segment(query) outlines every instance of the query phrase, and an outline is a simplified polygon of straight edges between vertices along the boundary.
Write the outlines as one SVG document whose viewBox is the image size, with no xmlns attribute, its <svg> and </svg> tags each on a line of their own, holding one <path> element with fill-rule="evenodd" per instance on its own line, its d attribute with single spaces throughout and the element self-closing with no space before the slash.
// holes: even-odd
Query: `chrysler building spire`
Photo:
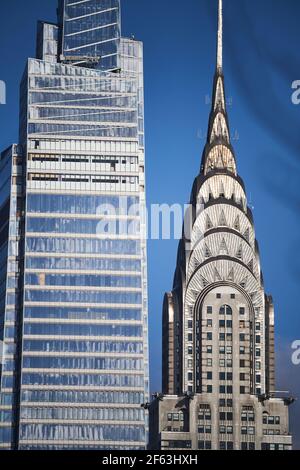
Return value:
<svg viewBox="0 0 300 470">
<path fill-rule="evenodd" d="M 248 206 L 244 183 L 237 170 L 235 155 L 230 139 L 222 64 L 222 1 L 219 0 L 217 58 L 207 139 L 203 154 L 201 170 L 194 181 L 190 201 L 192 209 L 183 229 L 183 236 L 179 243 L 177 261 L 172 291 L 165 294 L 163 306 L 163 395 L 159 395 L 150 405 L 150 449 L 236 450 L 291 449 L 292 445 L 288 422 L 288 406 L 292 401 L 275 397 L 274 328 L 274 309 L 272 298 L 265 293 L 258 246 L 256 238 L 253 216 Z M 276 422 L 276 432 L 268 426 Z"/>
<path fill-rule="evenodd" d="M 224 86 L 223 65 L 223 1 L 219 0 L 218 17 L 217 52 L 217 62 L 214 80 L 212 99 L 212 104 L 209 121 L 207 141 L 203 154 L 201 168 L 201 173 L 207 174 L 212 171 L 220 169 L 237 175 L 236 161 L 230 138 L 230 131 L 226 107 L 225 84 Z"/>
<path fill-rule="evenodd" d="M 218 19 L 218 31 L 217 52 L 217 70 L 220 71 L 222 70 L 223 62 L 223 1 L 219 0 Z"/>
</svg>

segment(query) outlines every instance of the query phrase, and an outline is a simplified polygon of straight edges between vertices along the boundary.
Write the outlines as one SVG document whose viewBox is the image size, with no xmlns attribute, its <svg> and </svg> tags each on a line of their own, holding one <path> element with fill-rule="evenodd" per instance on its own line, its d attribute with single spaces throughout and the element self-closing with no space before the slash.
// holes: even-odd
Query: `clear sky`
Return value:
<svg viewBox="0 0 300 470">
<path fill-rule="evenodd" d="M 227 98 L 232 98 L 229 114 L 231 129 L 236 138 L 233 143 L 236 151 L 239 173 L 245 181 L 250 203 L 253 207 L 256 231 L 260 246 L 266 291 L 273 294 L 276 310 L 277 390 L 288 390 L 300 399 L 300 366 L 294 366 L 291 361 L 291 343 L 300 338 L 300 309 L 298 302 L 300 267 L 300 131 L 300 107 L 291 103 L 291 85 L 294 80 L 300 80 L 299 28 L 300 4 L 299 0 L 224 0 L 224 64 Z M 207 126 L 209 109 L 205 99 L 211 92 L 215 60 L 217 0 L 144 0 L 122 0 L 122 23 L 123 35 L 133 35 L 145 43 L 145 77 L 147 192 L 148 203 L 188 203 L 193 180 L 199 169 Z M 18 126 L 18 89 L 26 58 L 34 55 L 36 24 L 37 19 L 56 21 L 56 0 L 2 0 L 0 24 L 0 79 L 7 82 L 7 105 L 0 105 L 0 149 L 17 140 Z M 176 258 L 177 240 L 165 241 L 149 241 L 149 299 L 151 374 L 151 391 L 159 391 L 161 386 L 161 307 L 164 292 L 171 289 Z M 291 409 L 292 428 L 295 434 L 295 444 L 300 449 L 300 400 Z"/>
</svg>

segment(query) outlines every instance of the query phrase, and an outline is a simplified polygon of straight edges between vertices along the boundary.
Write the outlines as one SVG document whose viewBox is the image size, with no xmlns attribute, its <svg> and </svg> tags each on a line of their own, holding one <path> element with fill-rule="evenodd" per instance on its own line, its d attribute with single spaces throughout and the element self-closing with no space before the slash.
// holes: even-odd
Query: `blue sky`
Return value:
<svg viewBox="0 0 300 470">
<path fill-rule="evenodd" d="M 300 165 L 300 107 L 291 103 L 291 85 L 294 80 L 300 80 L 299 30 L 300 2 L 296 0 L 224 0 L 224 67 L 227 97 L 232 99 L 229 114 L 231 130 L 239 136 L 233 143 L 236 151 L 239 173 L 245 181 L 250 203 L 253 207 L 257 237 L 259 241 L 266 291 L 274 296 L 276 312 L 277 372 L 277 390 L 290 390 L 292 394 L 300 397 L 300 368 L 291 364 L 291 343 L 300 337 L 300 314 L 298 302 L 300 267 L 300 191 L 299 187 Z M 144 42 L 145 64 L 145 76 L 147 191 L 148 203 L 188 203 L 193 180 L 199 169 L 207 126 L 209 109 L 204 98 L 211 93 L 215 59 L 217 1 L 206 0 L 153 0 L 122 0 L 122 21 L 123 35 L 133 35 Z M 37 19 L 55 21 L 56 0 L 3 0 L 1 4 L 0 33 L 0 79 L 7 82 L 7 105 L 0 107 L 0 149 L 16 141 L 18 130 L 18 89 L 26 58 L 34 55 L 36 24 Z M 164 292 L 171 289 L 176 257 L 177 241 L 150 241 L 148 246 L 149 266 L 149 299 L 151 374 L 151 391 L 160 390 L 161 344 L 161 307 Z M 296 444 L 300 449 L 300 401 L 291 408 L 292 422 Z"/>
</svg>

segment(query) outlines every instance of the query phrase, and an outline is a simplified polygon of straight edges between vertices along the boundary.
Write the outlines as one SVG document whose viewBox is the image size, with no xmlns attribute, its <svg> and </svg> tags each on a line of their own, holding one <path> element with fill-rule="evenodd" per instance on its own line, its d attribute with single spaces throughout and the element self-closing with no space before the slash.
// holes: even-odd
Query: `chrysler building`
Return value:
<svg viewBox="0 0 300 470">
<path fill-rule="evenodd" d="M 292 440 L 289 430 L 288 407 L 294 401 L 290 398 L 278 398 L 275 389 L 274 339 L 274 308 L 271 296 L 265 293 L 253 217 L 247 201 L 244 183 L 238 173 L 236 157 L 231 142 L 226 104 L 223 69 L 223 27 L 222 0 L 219 0 L 217 59 L 207 139 L 203 154 L 200 172 L 194 182 L 191 195 L 192 219 L 190 232 L 184 227 L 183 236 L 179 244 L 177 262 L 172 292 L 165 294 L 163 309 L 163 394 L 157 394 L 150 406 L 150 449 L 249 450 L 287 450 L 292 448 Z"/>
</svg>

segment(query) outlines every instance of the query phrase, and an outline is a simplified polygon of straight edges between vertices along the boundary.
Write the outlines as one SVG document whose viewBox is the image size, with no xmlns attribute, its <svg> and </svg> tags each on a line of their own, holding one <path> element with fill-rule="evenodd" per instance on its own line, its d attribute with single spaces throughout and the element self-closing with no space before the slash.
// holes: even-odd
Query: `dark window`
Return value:
<svg viewBox="0 0 300 470">
<path fill-rule="evenodd" d="M 227 328 L 232 328 L 232 320 L 227 320 L 226 323 Z"/>
<path fill-rule="evenodd" d="M 243 386 L 240 386 L 240 394 L 245 394 L 246 390 L 247 389 Z"/>
<path fill-rule="evenodd" d="M 216 298 L 221 299 L 221 295 L 222 294 L 218 293 L 216 294 Z"/>
<path fill-rule="evenodd" d="M 235 299 L 235 294 L 231 294 L 230 298 L 231 296 L 231 299 Z"/>
<path fill-rule="evenodd" d="M 231 307 L 227 305 L 222 305 L 224 306 L 221 306 L 219 313 L 221 315 L 230 315 L 230 316 L 232 315 L 232 311 Z"/>
<path fill-rule="evenodd" d="M 207 380 L 212 380 L 212 371 L 208 371 L 207 374 Z"/>
<path fill-rule="evenodd" d="M 224 399 L 220 399 L 219 402 L 219 406 L 221 407 L 225 407 L 226 405 L 226 400 Z"/>
<path fill-rule="evenodd" d="M 239 310 L 239 314 L 241 315 L 245 315 L 245 308 L 244 307 L 240 307 Z"/>
<path fill-rule="evenodd" d="M 265 413 L 265 415 L 263 415 L 263 424 L 267 424 L 268 422 L 268 417 Z"/>
<path fill-rule="evenodd" d="M 207 335 L 207 340 L 212 340 L 212 332 L 208 332 Z"/>
<path fill-rule="evenodd" d="M 208 385 L 207 388 L 207 393 L 212 393 L 213 389 L 212 385 Z"/>
<path fill-rule="evenodd" d="M 226 379 L 226 375 L 225 372 L 221 372 L 219 375 L 219 379 L 221 380 L 225 380 Z"/>
<path fill-rule="evenodd" d="M 211 441 L 198 441 L 198 449 L 201 450 L 211 450 Z"/>
<path fill-rule="evenodd" d="M 191 329 L 192 329 L 193 325 L 193 321 L 192 320 L 188 320 L 188 328 Z"/>
<path fill-rule="evenodd" d="M 169 448 L 179 449 L 180 448 L 184 448 L 191 449 L 191 441 L 185 441 L 179 440 L 177 441 L 169 441 Z"/>
<path fill-rule="evenodd" d="M 213 312 L 212 306 L 207 306 L 207 314 L 212 314 Z"/>
<path fill-rule="evenodd" d="M 225 320 L 220 320 L 219 322 L 219 326 L 220 328 L 224 328 L 225 326 Z"/>
<path fill-rule="evenodd" d="M 188 341 L 191 342 L 192 342 L 193 338 L 193 336 L 190 332 L 188 335 Z"/>
</svg>

